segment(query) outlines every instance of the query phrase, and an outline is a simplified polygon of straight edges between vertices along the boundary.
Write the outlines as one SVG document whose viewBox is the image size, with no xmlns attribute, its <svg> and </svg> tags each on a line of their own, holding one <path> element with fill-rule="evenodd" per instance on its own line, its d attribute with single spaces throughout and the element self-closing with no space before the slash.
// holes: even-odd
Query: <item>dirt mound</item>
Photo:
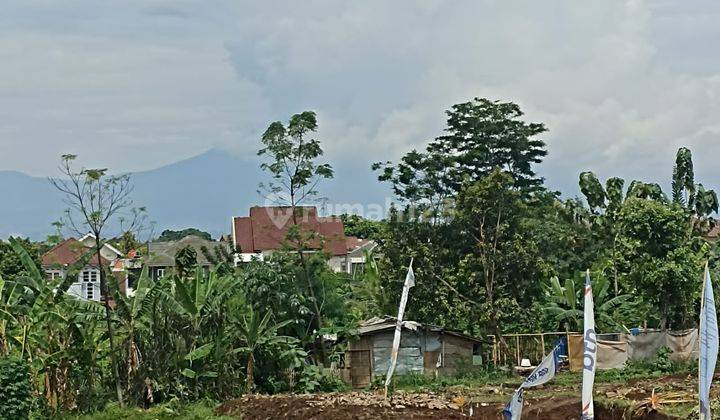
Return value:
<svg viewBox="0 0 720 420">
<path fill-rule="evenodd" d="M 387 400 L 380 395 L 369 393 L 347 393 L 343 394 L 289 395 L 264 396 L 260 395 L 250 395 L 227 402 L 217 409 L 218 414 L 241 417 L 248 420 L 285 418 L 290 419 L 340 419 L 344 420 L 387 419 L 474 419 L 491 420 L 502 419 L 502 405 L 470 403 L 456 399 L 450 401 L 441 396 L 432 394 L 395 394 Z M 550 398 L 530 400 L 523 412 L 523 420 L 566 420 L 577 419 L 580 411 L 580 403 L 572 399 Z M 596 403 L 595 414 L 597 420 L 618 420 L 635 418 L 653 420 L 663 420 L 671 418 L 654 411 L 641 417 L 632 416 L 630 412 L 615 408 L 607 408 Z"/>
<path fill-rule="evenodd" d="M 523 410 L 523 419 L 540 420 L 574 420 L 578 419 L 581 408 L 580 402 L 572 399 L 564 399 L 546 398 L 548 399 L 530 401 L 530 405 Z M 623 409 L 614 407 L 608 408 L 595 402 L 595 420 L 618 420 L 631 419 L 654 420 L 669 420 L 673 418 L 655 411 L 639 416 L 633 415 L 631 409 Z"/>
<path fill-rule="evenodd" d="M 351 393 L 352 394 L 340 394 L 277 396 L 247 396 L 227 402 L 218 408 L 217 414 L 242 416 L 243 419 L 275 419 L 279 418 L 294 419 L 448 419 L 457 419 L 468 418 L 457 407 L 453 408 L 452 404 L 433 396 L 419 395 L 394 396 L 387 400 L 374 394 Z"/>
</svg>

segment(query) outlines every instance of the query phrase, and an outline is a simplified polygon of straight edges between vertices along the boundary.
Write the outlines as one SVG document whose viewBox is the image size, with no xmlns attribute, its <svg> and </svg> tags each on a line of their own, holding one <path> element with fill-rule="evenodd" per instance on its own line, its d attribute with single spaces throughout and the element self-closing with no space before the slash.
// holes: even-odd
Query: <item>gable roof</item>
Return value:
<svg viewBox="0 0 720 420">
<path fill-rule="evenodd" d="M 336 217 L 318 217 L 316 207 L 296 207 L 296 214 L 294 218 L 292 207 L 251 207 L 249 217 L 233 217 L 233 242 L 237 251 L 245 253 L 253 253 L 281 249 L 285 244 L 288 231 L 295 221 L 302 231 L 321 235 L 322 239 L 316 236 L 310 240 L 308 245 L 310 249 L 318 250 L 322 249 L 332 255 L 347 255 L 346 240 L 342 221 Z"/>
<path fill-rule="evenodd" d="M 178 251 L 188 246 L 192 247 L 197 252 L 197 261 L 199 265 L 211 265 L 205 256 L 202 251 L 202 247 L 206 247 L 210 253 L 214 253 L 214 249 L 219 246 L 224 248 L 229 251 L 229 245 L 224 242 L 209 241 L 194 235 L 190 235 L 176 241 L 158 242 L 153 242 L 148 245 L 148 258 L 145 264 L 150 267 L 171 267 L 175 266 L 175 257 Z"/>
<path fill-rule="evenodd" d="M 75 264 L 89 249 L 86 245 L 74 238 L 69 238 L 56 245 L 48 251 L 42 256 L 42 263 L 43 267 L 64 266 Z M 89 264 L 97 266 L 97 256 L 93 255 L 89 262 Z M 101 264 L 105 266 L 109 265 L 110 261 L 101 256 L 100 259 Z"/>
<path fill-rule="evenodd" d="M 91 233 L 87 234 L 78 240 L 89 247 L 94 246 L 95 242 L 95 235 Z M 108 242 L 102 244 L 104 249 L 108 249 L 117 255 L 118 259 L 119 258 L 123 257 L 123 253 Z M 88 243 L 87 240 L 92 238 L 92 241 Z"/>
<path fill-rule="evenodd" d="M 381 317 L 374 317 L 368 320 L 361 322 L 357 330 L 359 336 L 370 335 L 380 332 L 382 332 L 396 329 L 397 318 L 390 316 L 385 316 Z M 458 331 L 444 328 L 440 326 L 429 324 L 425 324 L 413 321 L 402 321 L 402 328 L 414 331 L 419 329 L 431 332 L 436 332 L 444 334 L 451 335 L 475 342 L 480 342 L 487 341 L 481 338 L 471 336 Z"/>
</svg>

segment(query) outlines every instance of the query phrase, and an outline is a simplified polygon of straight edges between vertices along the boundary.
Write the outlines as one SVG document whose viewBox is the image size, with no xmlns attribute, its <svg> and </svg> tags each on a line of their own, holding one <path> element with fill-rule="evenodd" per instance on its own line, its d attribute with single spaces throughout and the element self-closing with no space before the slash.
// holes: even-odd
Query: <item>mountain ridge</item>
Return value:
<svg viewBox="0 0 720 420">
<path fill-rule="evenodd" d="M 155 236 L 165 229 L 178 229 L 193 227 L 208 231 L 215 237 L 230 232 L 230 217 L 246 215 L 250 206 L 266 204 L 257 192 L 258 184 L 269 179 L 268 175 L 262 172 L 256 159 L 238 157 L 218 149 L 211 149 L 202 154 L 153 169 L 131 173 L 134 187 L 133 198 L 135 205 L 147 208 L 150 221 L 155 222 Z M 0 238 L 20 235 L 39 241 L 54 231 L 51 223 L 60 218 L 65 208 L 61 194 L 52 187 L 46 178 L 28 175 L 18 171 L 0 170 L 0 196 L 5 205 L 0 206 Z M 345 165 L 335 167 L 335 178 L 319 183 L 320 194 L 328 199 L 330 203 L 348 204 L 329 206 L 336 209 L 348 208 L 361 209 L 372 203 L 386 208 L 387 198 L 391 196 L 389 188 L 379 183 L 368 165 Z"/>
</svg>

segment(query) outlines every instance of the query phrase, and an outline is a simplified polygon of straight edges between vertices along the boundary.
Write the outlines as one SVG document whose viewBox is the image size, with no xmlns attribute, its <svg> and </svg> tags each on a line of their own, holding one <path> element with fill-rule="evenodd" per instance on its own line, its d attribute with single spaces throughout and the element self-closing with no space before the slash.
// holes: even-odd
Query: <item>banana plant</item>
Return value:
<svg viewBox="0 0 720 420">
<path fill-rule="evenodd" d="M 91 251 L 81 257 L 77 263 L 68 268 L 68 275 L 64 278 L 53 280 L 46 279 L 19 241 L 10 237 L 10 244 L 22 262 L 26 274 L 12 281 L 3 281 L 2 289 L 9 291 L 3 301 L 4 308 L 0 315 L 3 319 L 7 347 L 29 361 L 36 375 L 36 379 L 51 406 L 72 406 L 76 397 L 75 393 L 66 391 L 70 368 L 80 360 L 86 361 L 90 360 L 90 370 L 97 365 L 94 358 L 88 357 L 89 353 L 96 351 L 99 344 L 91 329 L 84 321 L 100 314 L 103 309 L 95 302 L 83 301 L 69 297 L 66 293 L 81 268 L 85 266 L 92 255 Z M 88 380 L 92 380 L 95 375 L 90 373 Z"/>
<path fill-rule="evenodd" d="M 287 342 L 287 337 L 278 336 L 277 331 L 292 322 L 292 320 L 288 320 L 278 323 L 272 322 L 273 314 L 269 311 L 262 315 L 250 306 L 248 306 L 247 313 L 233 324 L 237 329 L 239 338 L 244 345 L 240 349 L 247 353 L 246 378 L 246 392 L 251 392 L 254 385 L 254 376 L 255 354 L 260 347 L 267 345 L 277 345 Z"/>
<path fill-rule="evenodd" d="M 560 328 L 564 328 L 568 331 L 581 331 L 583 319 L 583 296 L 584 285 L 582 280 L 577 282 L 572 278 L 566 279 L 563 286 L 557 277 L 552 277 L 545 287 L 545 301 L 543 309 Z M 623 294 L 613 297 L 610 282 L 603 274 L 593 277 L 593 293 L 595 317 L 599 327 L 607 331 L 616 331 L 625 324 L 637 321 L 638 302 L 633 302 L 633 296 L 629 294 Z"/>
</svg>

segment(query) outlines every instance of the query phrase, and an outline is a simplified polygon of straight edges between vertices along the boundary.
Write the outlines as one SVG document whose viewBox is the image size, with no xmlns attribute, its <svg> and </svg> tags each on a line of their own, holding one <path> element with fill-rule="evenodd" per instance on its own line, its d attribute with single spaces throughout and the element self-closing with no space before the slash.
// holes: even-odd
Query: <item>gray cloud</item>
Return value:
<svg viewBox="0 0 720 420">
<path fill-rule="evenodd" d="M 46 174 L 59 154 L 70 150 L 113 167 L 132 170 L 154 167 L 218 146 L 242 155 L 255 152 L 259 134 L 268 122 L 305 109 L 317 109 L 328 157 L 336 164 L 360 164 L 395 157 L 439 134 L 444 125 L 444 110 L 454 103 L 481 96 L 519 102 L 530 120 L 546 122 L 550 155 L 540 171 L 552 186 L 573 193 L 578 171 L 593 168 L 602 177 L 619 176 L 667 180 L 675 149 L 682 144 L 694 148 L 699 173 L 707 183 L 720 182 L 720 173 L 713 169 L 720 128 L 714 117 L 720 110 L 720 60 L 713 53 L 720 36 L 720 7 L 709 1 L 698 6 L 673 2 L 614 1 L 590 4 L 577 2 L 402 1 L 324 2 L 246 2 L 160 1 L 124 3 L 84 1 L 61 7 L 45 2 L 16 1 L 0 17 L 0 129 L 0 168 Z"/>
</svg>

